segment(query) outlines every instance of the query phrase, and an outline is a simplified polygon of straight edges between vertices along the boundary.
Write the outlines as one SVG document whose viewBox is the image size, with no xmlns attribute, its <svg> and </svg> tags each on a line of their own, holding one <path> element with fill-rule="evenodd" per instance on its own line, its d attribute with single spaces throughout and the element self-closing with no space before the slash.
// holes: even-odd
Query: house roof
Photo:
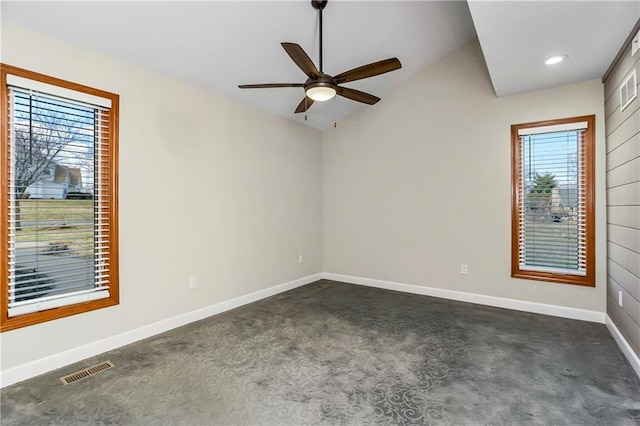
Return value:
<svg viewBox="0 0 640 426">
<path fill-rule="evenodd" d="M 60 165 L 56 165 L 55 168 L 54 177 L 53 181 L 55 182 L 62 183 L 66 182 L 68 180 L 69 170 L 68 172 L 68 167 Z"/>
<path fill-rule="evenodd" d="M 62 183 L 67 182 L 72 185 L 79 185 L 81 182 L 81 168 L 70 168 L 67 166 L 56 164 L 55 169 L 54 178 L 54 182 Z"/>
<path fill-rule="evenodd" d="M 68 168 L 70 183 L 72 185 L 76 185 L 77 187 L 81 181 L 81 169 L 79 168 Z"/>
</svg>

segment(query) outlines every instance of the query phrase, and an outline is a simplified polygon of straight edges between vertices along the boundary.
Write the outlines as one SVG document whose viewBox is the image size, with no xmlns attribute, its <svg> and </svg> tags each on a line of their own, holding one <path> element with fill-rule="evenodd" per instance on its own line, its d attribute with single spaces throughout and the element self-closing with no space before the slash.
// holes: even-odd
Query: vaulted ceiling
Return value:
<svg viewBox="0 0 640 426">
<path fill-rule="evenodd" d="M 497 96 L 564 85 L 601 77 L 640 16 L 640 1 L 503 2 L 485 1 L 349 1 L 331 0 L 324 11 L 324 70 L 334 75 L 358 66 L 390 57 L 398 57 L 403 65 L 401 70 L 345 85 L 383 98 L 391 89 L 455 49 L 478 36 Z M 97 50 L 322 130 L 359 108 L 374 108 L 342 98 L 312 105 L 306 117 L 293 111 L 304 95 L 302 88 L 239 90 L 238 83 L 304 82 L 305 77 L 280 46 L 283 40 L 300 44 L 317 64 L 319 54 L 317 13 L 307 1 L 113 2 L 5 2 L 0 3 L 2 23 L 14 23 L 92 49 Z M 568 60 L 553 67 L 542 66 L 542 59 L 557 53 L 568 54 Z"/>
</svg>

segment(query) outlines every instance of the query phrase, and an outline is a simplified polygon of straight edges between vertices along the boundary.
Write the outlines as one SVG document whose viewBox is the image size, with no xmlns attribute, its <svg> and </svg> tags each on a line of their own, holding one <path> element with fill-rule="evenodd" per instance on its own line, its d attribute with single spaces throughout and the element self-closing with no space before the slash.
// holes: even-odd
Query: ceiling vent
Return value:
<svg viewBox="0 0 640 426">
<path fill-rule="evenodd" d="M 621 111 L 625 109 L 637 96 L 637 85 L 636 70 L 634 69 L 625 79 L 620 87 L 620 99 Z"/>
</svg>

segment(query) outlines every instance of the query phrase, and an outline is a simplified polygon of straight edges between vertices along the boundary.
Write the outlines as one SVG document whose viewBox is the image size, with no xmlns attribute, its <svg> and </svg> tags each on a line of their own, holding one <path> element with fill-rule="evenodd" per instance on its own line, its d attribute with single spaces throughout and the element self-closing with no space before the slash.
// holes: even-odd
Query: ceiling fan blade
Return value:
<svg viewBox="0 0 640 426">
<path fill-rule="evenodd" d="M 267 84 L 251 84 L 239 85 L 238 87 L 242 89 L 265 88 L 273 88 L 296 87 L 304 87 L 304 84 L 300 83 L 269 83 Z"/>
<path fill-rule="evenodd" d="M 337 93 L 339 95 L 355 101 L 367 104 L 372 105 L 376 103 L 381 100 L 380 98 L 370 94 L 357 90 L 349 88 L 339 87 L 338 86 Z"/>
<path fill-rule="evenodd" d="M 319 72 L 315 66 L 312 61 L 303 49 L 297 44 L 293 43 L 284 42 L 280 43 L 287 53 L 300 69 L 309 77 L 315 79 L 319 78 Z"/>
<path fill-rule="evenodd" d="M 368 64 L 342 73 L 334 77 L 335 82 L 338 84 L 362 79 L 382 74 L 402 68 L 401 67 L 401 63 L 396 57 Z"/>
<path fill-rule="evenodd" d="M 310 98 L 305 96 L 301 102 L 300 102 L 295 111 L 295 113 L 301 113 L 307 111 L 309 108 L 314 102 L 314 100 Z"/>
</svg>

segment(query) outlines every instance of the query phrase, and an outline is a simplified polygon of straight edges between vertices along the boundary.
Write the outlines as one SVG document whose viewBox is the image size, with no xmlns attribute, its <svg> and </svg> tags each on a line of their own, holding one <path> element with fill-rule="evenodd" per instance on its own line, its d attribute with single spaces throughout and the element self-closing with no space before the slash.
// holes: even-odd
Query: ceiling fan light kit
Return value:
<svg viewBox="0 0 640 426">
<path fill-rule="evenodd" d="M 306 95 L 310 98 L 315 101 L 326 101 L 332 99 L 336 95 L 336 91 L 333 87 L 321 85 L 320 83 L 313 83 L 306 87 Z"/>
<path fill-rule="evenodd" d="M 334 77 L 323 72 L 323 31 L 322 10 L 327 6 L 327 0 L 320 1 L 312 0 L 311 3 L 314 9 L 318 10 L 319 20 L 319 59 L 320 71 L 314 64 L 307 54 L 298 44 L 287 42 L 280 43 L 294 62 L 309 78 L 303 83 L 275 83 L 238 85 L 242 89 L 300 87 L 304 89 L 305 96 L 296 108 L 295 113 L 305 112 L 315 101 L 322 102 L 332 99 L 336 94 L 352 100 L 370 105 L 377 103 L 381 99 L 373 95 L 354 89 L 341 86 L 341 84 L 375 76 L 402 68 L 398 58 L 392 58 L 365 65 L 339 74 Z"/>
</svg>

